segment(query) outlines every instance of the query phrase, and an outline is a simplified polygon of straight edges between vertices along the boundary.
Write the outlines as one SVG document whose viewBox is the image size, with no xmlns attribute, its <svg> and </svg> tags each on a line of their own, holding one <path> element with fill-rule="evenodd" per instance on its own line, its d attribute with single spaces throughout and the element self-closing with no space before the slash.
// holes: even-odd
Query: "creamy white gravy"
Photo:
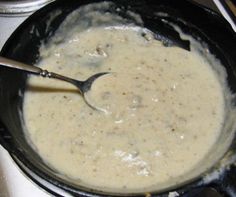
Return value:
<svg viewBox="0 0 236 197">
<path fill-rule="evenodd" d="M 150 32 L 139 27 L 118 25 L 106 27 L 91 27 L 83 31 L 74 32 L 63 42 L 42 47 L 41 52 L 42 59 L 37 66 L 78 79 L 83 80 L 96 73 L 107 71 L 115 73 L 99 78 L 93 86 L 89 96 L 96 105 L 105 109 L 105 113 L 92 109 L 87 105 L 74 87 L 66 83 L 50 79 L 44 79 L 33 77 L 29 79 L 29 87 L 25 94 L 24 107 L 24 118 L 27 129 L 26 135 L 36 150 L 46 163 L 62 174 L 75 180 L 78 184 L 82 182 L 97 187 L 113 189 L 134 189 L 146 188 L 159 184 L 166 184 L 170 181 L 191 171 L 203 160 L 218 138 L 224 119 L 224 94 L 216 73 L 205 58 L 196 52 L 190 52 L 177 47 L 164 47 L 161 42 L 155 40 Z"/>
</svg>

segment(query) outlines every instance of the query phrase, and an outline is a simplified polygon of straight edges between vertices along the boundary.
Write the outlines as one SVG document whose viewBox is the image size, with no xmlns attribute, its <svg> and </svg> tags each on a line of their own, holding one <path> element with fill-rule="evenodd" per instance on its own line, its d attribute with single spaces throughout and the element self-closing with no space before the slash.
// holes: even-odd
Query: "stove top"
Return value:
<svg viewBox="0 0 236 197">
<path fill-rule="evenodd" d="M 35 11 L 41 7 L 54 0 L 0 0 L 0 14 L 3 15 L 26 15 L 34 11 Z"/>
</svg>

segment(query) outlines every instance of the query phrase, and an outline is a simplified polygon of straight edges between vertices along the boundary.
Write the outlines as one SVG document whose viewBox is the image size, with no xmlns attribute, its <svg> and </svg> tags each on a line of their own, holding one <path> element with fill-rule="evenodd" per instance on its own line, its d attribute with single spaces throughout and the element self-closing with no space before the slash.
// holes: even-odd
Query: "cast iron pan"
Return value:
<svg viewBox="0 0 236 197">
<path fill-rule="evenodd" d="M 208 45 L 211 52 L 217 56 L 220 60 L 227 70 L 228 76 L 227 80 L 232 92 L 236 93 L 236 79 L 235 75 L 236 67 L 236 36 L 229 25 L 224 19 L 214 12 L 206 8 L 199 6 L 188 1 L 164 0 L 116 0 L 112 0 L 117 4 L 109 10 L 116 13 L 116 6 L 120 7 L 121 8 L 120 15 L 126 15 L 122 10 L 129 9 L 141 15 L 145 27 L 156 33 L 156 39 L 161 40 L 165 46 L 170 47 L 176 45 L 189 51 L 189 42 L 181 40 L 177 32 L 169 25 L 163 21 L 168 21 L 178 25 L 185 33 L 190 34 L 195 38 L 199 38 Z M 87 188 L 79 187 L 70 183 L 56 175 L 54 170 L 45 165 L 40 158 L 28 144 L 24 136 L 20 118 L 20 113 L 22 106 L 23 95 L 25 87 L 27 75 L 19 71 L 13 71 L 7 68 L 0 68 L 0 118 L 1 122 L 0 133 L 0 142 L 24 172 L 42 187 L 56 195 L 58 193 L 41 180 L 46 180 L 50 185 L 58 187 L 75 196 L 94 196 L 98 195 L 105 196 L 110 196 L 98 191 L 93 191 Z M 82 5 L 93 2 L 99 2 L 99 0 L 73 0 L 67 1 L 56 1 L 39 10 L 31 16 L 13 33 L 4 46 L 1 52 L 2 56 L 10 58 L 30 64 L 33 64 L 39 60 L 38 50 L 42 40 L 45 42 L 52 36 L 60 24 L 70 12 Z M 206 188 L 211 187 L 230 196 L 236 192 L 236 185 L 235 178 L 231 173 L 236 174 L 233 166 L 231 171 L 227 171 L 221 178 L 203 186 Z M 199 178 L 186 185 L 176 188 L 171 188 L 171 190 L 177 189 L 180 194 L 189 196 L 194 194 L 198 194 L 202 190 L 199 185 L 201 178 Z M 166 196 L 169 192 L 163 190 L 161 194 L 152 191 L 152 195 Z M 156 16 L 156 12 L 168 13 L 168 15 Z M 49 28 L 46 28 L 46 22 L 51 19 Z M 52 18 L 52 14 L 57 12 L 60 13 Z M 141 193 L 136 196 L 146 195 Z"/>
</svg>

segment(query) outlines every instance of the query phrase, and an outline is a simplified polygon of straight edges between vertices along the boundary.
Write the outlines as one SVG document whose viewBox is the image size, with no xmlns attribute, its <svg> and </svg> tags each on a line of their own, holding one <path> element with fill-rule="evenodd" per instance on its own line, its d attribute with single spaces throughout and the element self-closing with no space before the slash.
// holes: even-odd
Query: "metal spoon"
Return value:
<svg viewBox="0 0 236 197">
<path fill-rule="evenodd" d="M 86 91 L 87 93 L 90 89 L 93 83 L 97 78 L 109 73 L 110 72 L 103 72 L 95 74 L 89 77 L 87 80 L 83 81 L 76 80 L 53 72 L 50 72 L 46 70 L 44 70 L 38 67 L 26 64 L 20 62 L 5 58 L 0 56 L 0 65 L 7 67 L 24 71 L 29 72 L 27 73 L 38 75 L 44 77 L 52 78 L 60 80 L 65 81 L 72 84 L 77 87 L 80 93 L 83 97 L 86 103 L 91 107 L 97 110 L 99 110 L 100 109 L 90 103 L 86 97 Z"/>
</svg>

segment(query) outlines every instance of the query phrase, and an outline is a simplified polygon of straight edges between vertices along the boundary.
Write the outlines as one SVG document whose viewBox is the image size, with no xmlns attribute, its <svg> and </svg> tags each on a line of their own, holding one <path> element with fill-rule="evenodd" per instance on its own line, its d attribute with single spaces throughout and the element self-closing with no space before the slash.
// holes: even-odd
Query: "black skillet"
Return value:
<svg viewBox="0 0 236 197">
<path fill-rule="evenodd" d="M 168 21 L 179 26 L 186 33 L 191 35 L 200 41 L 205 43 L 212 53 L 220 60 L 227 70 L 228 76 L 227 81 L 232 92 L 236 93 L 236 36 L 226 21 L 216 13 L 206 8 L 199 6 L 188 1 L 164 0 L 116 0 L 112 0 L 117 4 L 109 9 L 110 12 L 118 12 L 116 6 L 121 8 L 118 14 L 127 17 L 125 11 L 127 8 L 141 15 L 145 27 L 156 33 L 156 39 L 161 40 L 165 46 L 169 47 L 176 45 L 189 51 L 189 42 L 181 40 L 177 32 L 169 25 L 164 21 Z M 24 137 L 22 124 L 20 119 L 21 115 L 23 97 L 27 75 L 19 71 L 15 71 L 5 68 L 0 68 L 0 143 L 10 154 L 22 170 L 38 184 L 55 195 L 64 192 L 77 196 L 97 196 L 95 195 L 107 196 L 111 195 L 100 191 L 94 191 L 85 187 L 75 185 L 69 181 L 64 179 L 53 170 L 43 163 L 40 158 L 29 145 Z M 1 52 L 2 56 L 14 59 L 25 63 L 32 64 L 39 60 L 39 56 L 38 52 L 41 41 L 46 42 L 53 34 L 63 20 L 68 14 L 81 5 L 93 2 L 97 2 L 100 0 L 72 0 L 68 1 L 60 0 L 52 3 L 41 9 L 28 18 L 11 36 L 5 44 Z M 164 196 L 168 195 L 168 191 L 177 189 L 179 193 L 186 196 L 190 196 L 203 191 L 202 187 L 206 188 L 211 187 L 230 196 L 235 193 L 236 189 L 235 177 L 232 173 L 236 174 L 233 166 L 230 170 L 223 174 L 220 178 L 203 185 L 199 185 L 201 182 L 201 175 L 190 180 L 175 187 L 168 188 L 160 192 L 150 191 L 151 194 L 155 196 L 159 195 Z M 139 196 L 145 195 L 143 192 L 134 195 Z M 45 28 L 50 18 L 49 28 Z M 58 14 L 52 18 L 53 12 Z M 61 188 L 61 192 L 53 187 Z M 154 14 L 157 13 L 168 13 L 168 15 L 162 14 Z M 233 143 L 230 148 L 234 147 Z M 223 156 L 219 154 L 219 158 Z M 119 195 L 114 193 L 112 195 Z"/>
</svg>

